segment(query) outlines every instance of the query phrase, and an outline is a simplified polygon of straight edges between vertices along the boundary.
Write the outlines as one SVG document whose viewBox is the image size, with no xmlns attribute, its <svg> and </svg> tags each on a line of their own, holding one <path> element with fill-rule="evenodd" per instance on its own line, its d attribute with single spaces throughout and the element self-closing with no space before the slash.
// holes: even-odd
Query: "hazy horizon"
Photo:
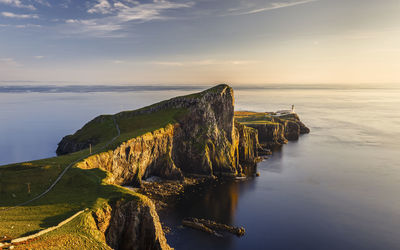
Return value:
<svg viewBox="0 0 400 250">
<path fill-rule="evenodd" d="M 377 1 L 373 0 L 256 0 L 252 1 L 234 0 L 200 0 L 196 1 L 180 0 L 92 0 L 84 1 L 70 0 L 66 1 L 44 0 L 0 0 L 0 81 L 51 81 L 84 82 L 90 84 L 132 84 L 211 84 L 221 82 L 236 84 L 250 84 L 355 83 L 371 84 L 376 83 L 400 83 L 399 63 L 400 59 L 400 5 L 396 0 Z"/>
</svg>

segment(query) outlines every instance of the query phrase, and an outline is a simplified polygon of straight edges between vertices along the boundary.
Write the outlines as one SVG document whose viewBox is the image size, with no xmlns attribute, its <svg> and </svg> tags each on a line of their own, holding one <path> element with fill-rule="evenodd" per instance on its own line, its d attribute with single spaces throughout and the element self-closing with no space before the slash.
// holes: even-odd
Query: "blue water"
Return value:
<svg viewBox="0 0 400 250">
<path fill-rule="evenodd" d="M 397 157 L 400 151 L 400 89 L 381 85 L 377 88 L 367 88 L 336 86 L 325 88 L 320 86 L 255 89 L 240 89 L 235 92 L 237 110 L 271 111 L 289 108 L 291 104 L 295 104 L 298 114 L 311 129 L 311 133 L 303 136 L 296 142 L 290 142 L 268 160 L 258 164 L 259 177 L 241 181 L 207 185 L 200 190 L 188 190 L 174 210 L 161 214 L 162 220 L 173 229 L 167 236 L 169 244 L 177 249 L 400 249 L 400 162 Z M 58 141 L 66 134 L 73 132 L 97 114 L 112 113 L 127 109 L 134 109 L 167 98 L 191 92 L 193 90 L 145 90 L 147 91 L 72 93 L 0 93 L 0 164 L 36 159 L 53 155 Z M 245 227 L 246 235 L 240 238 L 228 235 L 221 239 L 190 229 L 180 227 L 180 220 L 185 217 L 200 217 L 213 219 L 222 222 Z"/>
</svg>

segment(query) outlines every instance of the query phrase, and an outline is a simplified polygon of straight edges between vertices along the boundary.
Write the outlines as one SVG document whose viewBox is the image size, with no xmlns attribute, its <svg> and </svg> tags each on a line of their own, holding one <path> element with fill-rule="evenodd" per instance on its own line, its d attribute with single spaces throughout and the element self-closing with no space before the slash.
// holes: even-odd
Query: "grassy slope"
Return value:
<svg viewBox="0 0 400 250">
<path fill-rule="evenodd" d="M 48 188 L 65 167 L 76 160 L 89 154 L 87 149 L 72 154 L 30 162 L 8 165 L 0 167 L 0 236 L 6 235 L 12 238 L 28 235 L 57 224 L 77 212 L 86 208 L 95 209 L 104 202 L 123 197 L 127 199 L 139 199 L 139 195 L 119 186 L 109 185 L 103 182 L 107 173 L 99 169 L 85 170 L 73 167 L 65 175 L 53 190 L 38 200 L 27 205 L 9 210 L 1 210 L 33 198 Z M 186 111 L 182 109 L 170 109 L 149 114 L 129 116 L 129 112 L 122 116 L 118 116 L 117 121 L 121 131 L 121 135 L 108 148 L 104 148 L 107 142 L 117 134 L 116 130 L 111 116 L 103 116 L 102 122 L 91 121 L 74 135 L 81 136 L 82 140 L 99 135 L 99 143 L 93 147 L 93 152 L 99 152 L 116 147 L 126 140 L 163 127 L 176 122 Z M 70 237 L 79 245 L 87 247 L 92 246 L 96 248 L 105 243 L 93 239 L 89 240 L 84 228 L 78 232 L 72 227 L 63 227 L 50 234 L 55 239 L 67 242 Z M 44 235 L 40 241 L 49 241 Z M 28 193 L 28 183 L 30 183 L 30 193 Z M 82 214 L 78 220 L 82 220 Z M 70 232 L 68 228 L 74 229 Z"/>
</svg>

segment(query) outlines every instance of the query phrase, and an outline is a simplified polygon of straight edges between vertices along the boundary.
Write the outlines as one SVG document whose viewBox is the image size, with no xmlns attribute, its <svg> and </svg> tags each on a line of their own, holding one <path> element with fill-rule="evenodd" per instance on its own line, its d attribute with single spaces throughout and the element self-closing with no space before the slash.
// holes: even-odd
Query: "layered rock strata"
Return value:
<svg viewBox="0 0 400 250">
<path fill-rule="evenodd" d="M 182 179 L 183 175 L 206 176 L 235 176 L 242 173 L 242 169 L 239 163 L 239 132 L 234 126 L 233 118 L 234 112 L 234 100 L 232 88 L 226 85 L 220 85 L 195 95 L 177 98 L 130 113 L 125 112 L 115 115 L 117 121 L 122 117 L 132 116 L 138 113 L 159 111 L 165 108 L 186 108 L 187 112 L 178 122 L 126 141 L 113 150 L 93 155 L 78 163 L 78 167 L 86 169 L 91 168 L 100 168 L 112 173 L 108 179 L 108 183 L 123 185 L 140 185 L 140 180 L 154 175 L 169 179 Z M 71 146 L 73 136 L 68 136 L 69 149 L 80 148 L 77 146 Z M 257 148 L 251 149 L 257 145 L 251 141 L 252 146 L 245 146 L 250 150 L 256 151 Z M 67 148 L 62 140 L 58 148 Z"/>
<path fill-rule="evenodd" d="M 104 203 L 102 207 L 92 212 L 92 216 L 98 229 L 102 234 L 106 242 L 112 249 L 133 250 L 151 249 L 158 250 L 166 250 L 171 249 L 168 245 L 160 223 L 158 215 L 152 202 L 145 197 L 138 200 L 128 201 L 119 200 L 112 204 Z"/>
</svg>

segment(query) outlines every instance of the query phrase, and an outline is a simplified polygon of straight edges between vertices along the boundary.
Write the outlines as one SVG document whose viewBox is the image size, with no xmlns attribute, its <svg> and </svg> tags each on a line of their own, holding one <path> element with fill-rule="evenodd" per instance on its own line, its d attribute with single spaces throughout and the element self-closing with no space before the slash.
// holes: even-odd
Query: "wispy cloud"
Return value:
<svg viewBox="0 0 400 250">
<path fill-rule="evenodd" d="M 20 24 L 16 25 L 8 24 L 0 24 L 0 27 L 7 28 L 15 28 L 19 29 L 32 28 L 42 28 L 42 26 L 37 24 L 34 24 L 29 23 L 25 24 Z"/>
<path fill-rule="evenodd" d="M 303 4 L 314 2 L 320 0 L 297 0 L 293 1 L 277 1 L 269 3 L 265 6 L 249 6 L 247 3 L 244 7 L 233 8 L 229 10 L 228 9 L 228 13 L 224 14 L 225 16 L 234 15 L 245 15 L 258 13 L 277 9 L 290 7 Z"/>
<path fill-rule="evenodd" d="M 112 9 L 112 5 L 107 1 L 109 0 L 97 0 L 97 3 L 89 9 L 88 10 L 87 12 L 90 13 L 97 13 L 106 14 L 111 13 Z"/>
<path fill-rule="evenodd" d="M 3 17 L 19 19 L 37 19 L 40 17 L 36 14 L 17 14 L 9 12 L 1 12 L 1 14 Z"/>
<path fill-rule="evenodd" d="M 40 60 L 44 58 L 44 56 L 40 55 L 36 55 L 38 56 L 34 56 L 34 58 Z"/>
<path fill-rule="evenodd" d="M 65 21 L 66 25 L 71 27 L 67 29 L 67 33 L 72 34 L 83 34 L 88 36 L 101 37 L 120 37 L 125 35 L 121 33 L 117 34 L 112 32 L 122 31 L 126 24 L 130 22 L 147 22 L 153 20 L 164 20 L 169 18 L 164 12 L 175 9 L 188 8 L 192 7 L 195 3 L 193 2 L 180 3 L 163 0 L 155 0 L 152 2 L 142 4 L 133 0 L 123 1 L 125 2 L 117 1 L 111 2 L 107 0 L 97 0 L 96 4 L 89 7 L 87 11 L 89 14 L 104 15 L 100 17 L 85 19 L 70 19 Z"/>
<path fill-rule="evenodd" d="M 48 1 L 44 0 L 34 0 L 35 2 L 42 5 L 47 7 L 51 7 L 51 5 Z"/>
<path fill-rule="evenodd" d="M 33 10 L 37 9 L 31 4 L 25 4 L 20 0 L 0 0 L 0 4 L 3 4 L 11 6 L 20 8 L 24 8 Z"/>
</svg>

